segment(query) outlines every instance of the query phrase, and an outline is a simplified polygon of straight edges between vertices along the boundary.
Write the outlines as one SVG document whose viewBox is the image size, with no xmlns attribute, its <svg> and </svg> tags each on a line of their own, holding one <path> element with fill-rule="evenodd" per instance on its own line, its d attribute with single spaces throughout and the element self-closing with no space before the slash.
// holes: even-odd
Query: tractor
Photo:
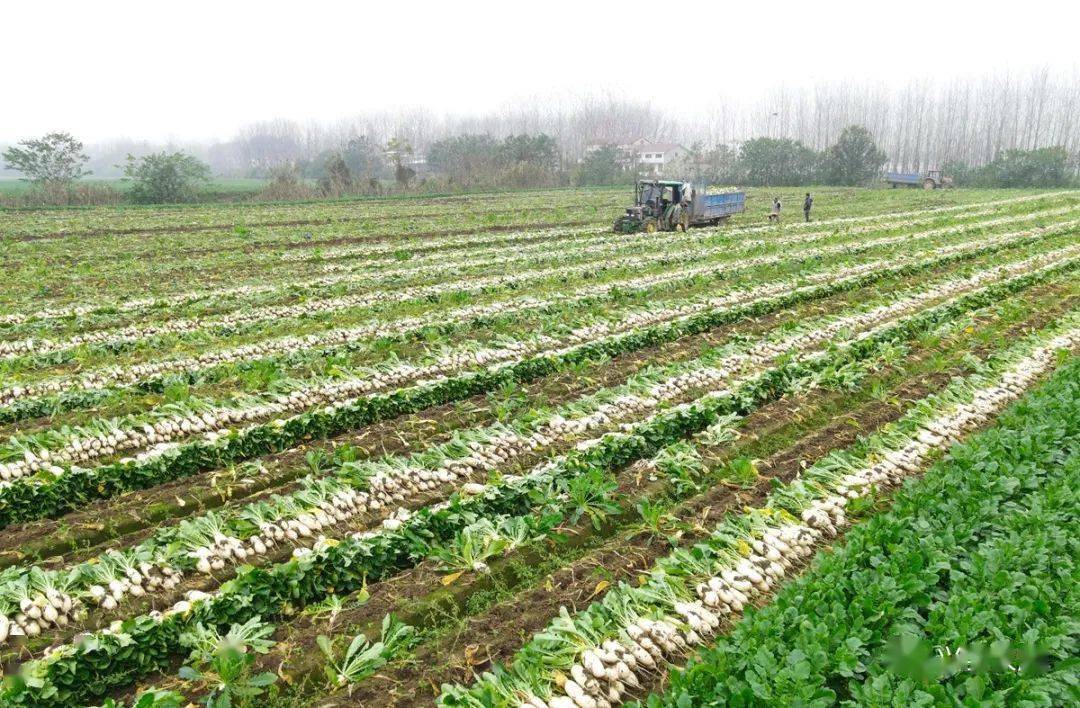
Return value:
<svg viewBox="0 0 1080 708">
<path fill-rule="evenodd" d="M 668 231 L 684 231 L 691 226 L 698 225 L 717 224 L 745 209 L 745 192 L 730 192 L 719 194 L 706 194 L 704 189 L 696 188 L 691 182 L 667 180 L 641 179 L 636 182 L 634 206 L 627 208 L 625 213 L 614 222 L 613 231 L 621 233 Z"/>
</svg>

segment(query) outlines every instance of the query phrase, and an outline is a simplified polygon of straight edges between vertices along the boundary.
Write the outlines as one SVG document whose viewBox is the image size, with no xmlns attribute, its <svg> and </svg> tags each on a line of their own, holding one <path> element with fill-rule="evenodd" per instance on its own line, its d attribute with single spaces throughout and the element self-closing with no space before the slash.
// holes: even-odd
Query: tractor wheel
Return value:
<svg viewBox="0 0 1080 708">
<path fill-rule="evenodd" d="M 651 234 L 657 232 L 657 226 L 655 221 L 649 221 L 645 226 L 645 231 Z"/>
<path fill-rule="evenodd" d="M 936 182 L 932 179 L 928 178 L 923 181 L 923 190 L 932 190 L 936 188 Z"/>
<path fill-rule="evenodd" d="M 685 232 L 686 228 L 685 224 L 681 220 L 675 224 L 674 230 L 677 232 Z"/>
</svg>

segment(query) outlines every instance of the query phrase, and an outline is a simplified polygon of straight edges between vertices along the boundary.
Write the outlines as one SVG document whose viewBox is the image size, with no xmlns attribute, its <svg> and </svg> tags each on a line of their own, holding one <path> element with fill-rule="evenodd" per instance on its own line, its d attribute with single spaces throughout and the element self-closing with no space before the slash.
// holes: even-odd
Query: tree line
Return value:
<svg viewBox="0 0 1080 708">
<path fill-rule="evenodd" d="M 853 174 L 870 175 L 834 150 L 849 145 L 853 126 L 867 131 L 884 159 L 874 169 L 919 172 L 938 167 L 954 177 L 957 184 L 983 186 L 1047 186 L 1074 183 L 1080 170 L 1080 74 L 1044 69 L 1023 74 L 1005 72 L 946 80 L 915 79 L 901 86 L 843 82 L 779 88 L 752 101 L 718 99 L 714 110 L 695 116 L 675 116 L 646 101 L 591 97 L 519 102 L 506 109 L 475 116 L 438 115 L 424 110 L 371 112 L 331 123 L 274 120 L 249 124 L 228 140 L 184 145 L 119 142 L 77 148 L 84 158 L 75 165 L 41 162 L 30 152 L 60 149 L 46 136 L 8 147 L 0 167 L 25 177 L 36 169 L 46 177 L 33 180 L 43 202 L 87 202 L 121 198 L 103 185 L 76 181 L 90 173 L 97 179 L 124 178 L 133 186 L 156 175 L 153 188 L 125 191 L 125 199 L 185 200 L 205 193 L 208 175 L 270 178 L 266 198 L 311 198 L 396 190 L 431 191 L 617 183 L 633 176 L 615 168 L 619 157 L 596 145 L 621 145 L 637 138 L 678 143 L 689 149 L 686 159 L 669 172 L 716 182 L 746 184 L 851 183 Z M 52 169 L 70 169 L 71 183 L 48 176 Z"/>
<path fill-rule="evenodd" d="M 695 115 L 676 115 L 647 101 L 592 97 L 518 102 L 506 109 L 477 116 L 440 115 L 421 110 L 365 113 L 331 123 L 298 123 L 282 120 L 257 122 L 243 128 L 230 140 L 205 147 L 207 160 L 219 174 L 265 174 L 268 165 L 309 161 L 323 151 L 341 150 L 358 135 L 377 147 L 395 136 L 411 143 L 422 157 L 434 143 L 459 136 L 491 136 L 494 141 L 513 135 L 547 135 L 556 142 L 558 168 L 569 173 L 597 143 L 621 144 L 637 138 L 738 151 L 742 144 L 759 137 L 792 140 L 820 153 L 836 143 L 845 128 L 855 124 L 868 129 L 887 156 L 885 168 L 897 171 L 921 171 L 950 165 L 979 169 L 1008 151 L 1060 147 L 1074 157 L 1080 152 L 1080 73 L 1042 69 L 1022 74 L 999 72 L 983 76 L 946 79 L 914 79 L 902 85 L 833 81 L 795 87 L 783 86 L 749 102 L 736 96 L 717 96 L 714 109 Z"/>
<path fill-rule="evenodd" d="M 835 143 L 819 151 L 793 139 L 761 137 L 746 141 L 737 148 L 722 145 L 706 150 L 699 142 L 691 148 L 686 165 L 676 168 L 700 181 L 716 184 L 793 186 L 810 184 L 857 185 L 870 183 L 891 167 L 888 156 L 865 126 L 853 125 L 843 129 Z M 976 167 L 961 162 L 944 164 L 941 169 L 958 186 L 1001 188 L 1047 187 L 1065 186 L 1076 183 L 1077 159 L 1061 146 L 1042 148 L 1005 150 L 986 164 Z M 922 174 L 923 170 L 908 168 Z"/>
<path fill-rule="evenodd" d="M 115 200 L 102 198 L 111 187 L 77 185 L 76 181 L 91 175 L 92 171 L 86 168 L 89 158 L 85 152 L 83 143 L 70 134 L 57 132 L 35 139 L 25 140 L 5 150 L 2 154 L 5 168 L 17 171 L 37 190 L 30 197 L 36 201 L 53 204 L 96 203 Z M 207 165 L 191 155 L 179 151 L 152 153 L 138 157 L 128 154 L 122 167 L 124 178 L 130 185 L 126 196 L 131 202 L 145 204 L 188 202 L 198 199 L 201 186 L 211 179 L 211 170 Z"/>
<path fill-rule="evenodd" d="M 829 185 L 867 185 L 879 176 L 888 158 L 866 126 L 852 125 L 843 129 L 836 142 L 819 152 L 794 139 L 760 137 L 747 140 L 736 149 L 722 144 L 707 150 L 697 142 L 678 161 L 665 167 L 665 176 L 712 184 L 768 186 Z M 591 151 L 568 170 L 559 164 L 557 142 L 549 135 L 514 135 L 498 140 L 487 134 L 469 134 L 440 139 L 429 146 L 424 164 L 439 173 L 438 189 L 502 188 L 575 185 L 584 186 L 614 185 L 634 181 L 638 171 L 627 168 L 626 156 L 610 144 Z M 408 190 L 417 173 L 407 160 L 415 152 L 408 142 L 394 138 L 381 151 L 366 140 L 351 140 L 343 150 L 326 152 L 310 163 L 287 162 L 270 170 L 271 181 L 261 193 L 264 198 L 282 200 L 307 199 L 383 193 L 383 184 L 377 176 L 391 169 L 399 189 Z M 28 197 L 31 203 L 71 204 L 119 201 L 111 188 L 76 183 L 90 174 L 82 143 L 67 133 L 54 133 L 10 147 L 3 154 L 5 166 L 23 174 L 35 187 Z M 141 156 L 127 155 L 123 168 L 127 200 L 144 204 L 176 203 L 198 201 L 211 177 L 210 167 L 189 153 L 164 151 Z M 1005 150 L 980 168 L 957 163 L 944 169 L 958 186 L 1011 187 L 1064 186 L 1075 182 L 1075 157 L 1059 147 Z"/>
</svg>

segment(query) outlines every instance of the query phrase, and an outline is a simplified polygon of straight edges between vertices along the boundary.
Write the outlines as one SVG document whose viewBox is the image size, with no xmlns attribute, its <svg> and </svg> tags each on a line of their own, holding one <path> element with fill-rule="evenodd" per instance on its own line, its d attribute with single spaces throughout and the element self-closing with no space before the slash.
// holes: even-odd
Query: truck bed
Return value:
<svg viewBox="0 0 1080 708">
<path fill-rule="evenodd" d="M 719 194 L 705 195 L 703 199 L 703 208 L 700 214 L 695 214 L 695 220 L 704 221 L 711 221 L 745 211 L 745 192 L 731 192 Z"/>
<path fill-rule="evenodd" d="M 885 179 L 886 182 L 901 184 L 920 184 L 923 178 L 919 173 L 887 173 Z"/>
</svg>

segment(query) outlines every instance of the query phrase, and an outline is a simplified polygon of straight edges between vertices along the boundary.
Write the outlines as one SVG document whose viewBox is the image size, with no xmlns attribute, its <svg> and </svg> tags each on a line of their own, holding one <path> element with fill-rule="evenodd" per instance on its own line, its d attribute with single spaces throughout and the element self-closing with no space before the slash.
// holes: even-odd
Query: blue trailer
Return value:
<svg viewBox="0 0 1080 708">
<path fill-rule="evenodd" d="M 919 188 L 930 190 L 948 187 L 952 185 L 952 179 L 943 175 L 940 170 L 931 170 L 923 174 L 891 172 L 886 174 L 884 181 L 890 184 L 893 189 L 901 186 Z"/>
<path fill-rule="evenodd" d="M 745 212 L 745 192 L 728 192 L 716 194 L 705 194 L 690 200 L 693 212 L 691 220 L 693 224 L 704 223 L 718 223 L 737 213 Z"/>
<path fill-rule="evenodd" d="M 662 180 L 637 180 L 635 192 L 635 205 L 626 209 L 625 214 L 615 221 L 613 231 L 627 233 L 643 230 L 648 232 L 663 231 L 684 231 L 691 226 L 720 224 L 734 214 L 745 211 L 745 192 L 735 192 L 707 194 L 705 189 L 696 187 L 691 182 Z"/>
</svg>

